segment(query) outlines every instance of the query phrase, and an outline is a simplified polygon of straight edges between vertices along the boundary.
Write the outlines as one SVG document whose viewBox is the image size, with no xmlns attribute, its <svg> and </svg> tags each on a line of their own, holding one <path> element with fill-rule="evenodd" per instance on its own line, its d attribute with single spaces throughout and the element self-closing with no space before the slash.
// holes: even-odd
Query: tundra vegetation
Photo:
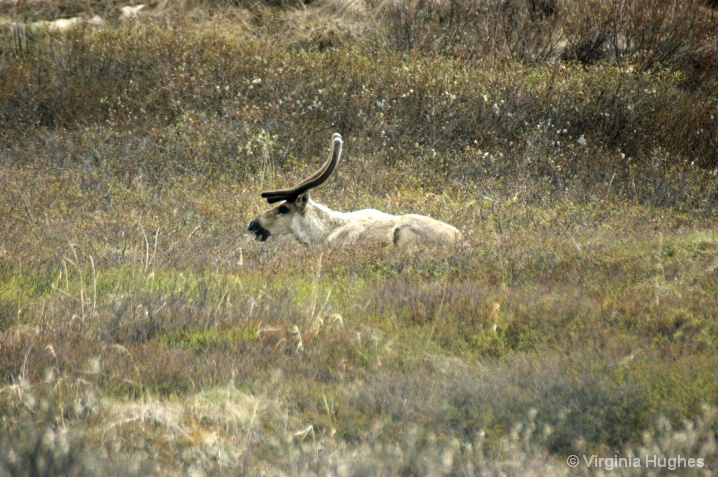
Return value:
<svg viewBox="0 0 718 477">
<path fill-rule="evenodd" d="M 715 475 L 718 390 L 718 22 L 715 2 L 648 0 L 367 0 L 163 1 L 121 21 L 122 2 L 34 0 L 0 6 L 0 475 L 135 475 L 595 475 L 602 470 L 566 467 L 569 454 L 604 457 L 642 455 L 704 459 L 704 468 L 677 469 L 676 475 Z M 373 207 L 393 214 L 419 213 L 453 224 L 465 235 L 461 246 L 405 252 L 382 246 L 332 248 L 297 243 L 292 237 L 256 243 L 245 226 L 266 207 L 258 192 L 305 179 L 324 159 L 326 140 L 337 130 L 344 138 L 342 166 L 315 198 L 338 211 Z M 82 18 L 64 31 L 30 26 L 59 19 Z M 610 475 L 648 475 L 653 469 L 618 467 Z"/>
</svg>

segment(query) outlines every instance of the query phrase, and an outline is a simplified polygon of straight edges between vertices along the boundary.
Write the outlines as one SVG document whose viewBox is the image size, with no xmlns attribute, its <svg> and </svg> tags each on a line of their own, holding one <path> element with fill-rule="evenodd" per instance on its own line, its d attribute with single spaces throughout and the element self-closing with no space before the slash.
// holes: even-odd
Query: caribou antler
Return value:
<svg viewBox="0 0 718 477">
<path fill-rule="evenodd" d="M 270 204 L 281 201 L 286 201 L 293 202 L 303 193 L 320 185 L 326 181 L 334 171 L 340 159 L 342 146 L 342 139 L 340 133 L 334 133 L 332 137 L 332 149 L 326 162 L 318 170 L 305 180 L 291 188 L 285 189 L 262 192 L 261 196 L 267 200 Z"/>
</svg>

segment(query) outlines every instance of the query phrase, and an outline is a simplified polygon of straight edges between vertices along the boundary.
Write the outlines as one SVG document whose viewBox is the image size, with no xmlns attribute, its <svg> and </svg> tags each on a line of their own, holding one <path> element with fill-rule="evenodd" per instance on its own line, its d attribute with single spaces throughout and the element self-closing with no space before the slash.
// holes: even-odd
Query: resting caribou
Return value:
<svg viewBox="0 0 718 477">
<path fill-rule="evenodd" d="M 373 209 L 366 209 L 352 212 L 337 212 L 315 202 L 309 198 L 309 191 L 325 182 L 332 174 L 336 168 L 342 152 L 342 137 L 336 132 L 332 137 L 331 151 L 327 160 L 318 170 L 305 180 L 291 188 L 262 192 L 261 196 L 271 204 L 283 201 L 281 204 L 265 212 L 249 224 L 248 229 L 260 241 L 264 241 L 271 236 L 277 236 L 291 234 L 300 242 L 307 244 L 324 242 L 330 245 L 346 245 L 369 242 L 391 244 L 400 248 L 412 247 L 427 244 L 448 244 L 462 241 L 462 234 L 453 226 L 426 216 L 414 214 L 400 215 L 392 215 Z"/>
</svg>

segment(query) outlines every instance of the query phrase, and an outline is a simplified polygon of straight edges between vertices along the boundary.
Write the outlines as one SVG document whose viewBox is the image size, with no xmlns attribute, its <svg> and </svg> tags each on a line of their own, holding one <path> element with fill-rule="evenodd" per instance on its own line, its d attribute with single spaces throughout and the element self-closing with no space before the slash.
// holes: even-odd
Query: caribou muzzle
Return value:
<svg viewBox="0 0 718 477">
<path fill-rule="evenodd" d="M 258 240 L 262 242 L 266 241 L 269 236 L 272 234 L 260 224 L 258 220 L 253 220 L 248 226 L 248 230 L 254 234 L 256 240 Z"/>
</svg>

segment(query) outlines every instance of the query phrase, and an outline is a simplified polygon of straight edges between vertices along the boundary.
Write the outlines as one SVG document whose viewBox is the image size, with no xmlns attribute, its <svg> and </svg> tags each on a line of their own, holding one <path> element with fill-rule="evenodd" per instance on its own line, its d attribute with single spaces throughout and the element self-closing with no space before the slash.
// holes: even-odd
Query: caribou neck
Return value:
<svg viewBox="0 0 718 477">
<path fill-rule="evenodd" d="M 335 211 L 321 204 L 314 202 L 310 198 L 302 214 L 297 214 L 292 221 L 292 231 L 295 237 L 301 242 L 307 244 L 324 241 L 335 229 L 347 223 L 349 219 L 346 213 Z"/>
</svg>

